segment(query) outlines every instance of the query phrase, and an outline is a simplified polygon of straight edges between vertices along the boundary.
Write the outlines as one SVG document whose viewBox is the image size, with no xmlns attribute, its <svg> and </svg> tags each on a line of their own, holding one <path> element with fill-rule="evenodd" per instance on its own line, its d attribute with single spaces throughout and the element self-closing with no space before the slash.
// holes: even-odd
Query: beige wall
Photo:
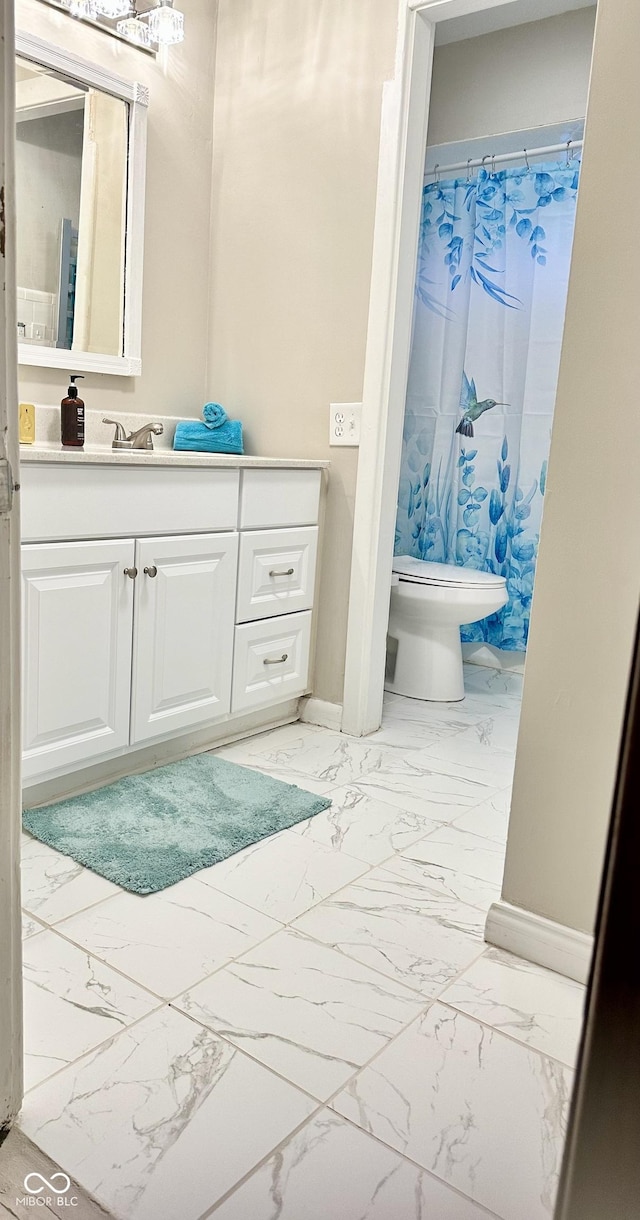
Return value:
<svg viewBox="0 0 640 1220">
<path fill-rule="evenodd" d="M 629 123 L 640 111 L 640 6 L 636 0 L 600 0 L 566 323 L 527 662 L 503 894 L 507 901 L 581 931 L 592 931 L 603 858 L 640 591 L 640 482 L 636 460 L 640 344 L 637 337 L 640 314 L 640 161 L 629 149 Z"/>
<path fill-rule="evenodd" d="M 584 116 L 586 103 L 595 15 L 595 8 L 583 8 L 544 20 L 513 27 L 471 39 L 438 47 L 435 52 L 428 138 L 429 144 L 439 144 L 497 133 L 559 123 Z"/>
<path fill-rule="evenodd" d="M 362 394 L 383 80 L 393 77 L 397 0 L 294 0 L 220 0 L 214 120 L 211 334 L 208 386 L 210 394 L 244 420 L 249 451 L 270 455 L 329 457 L 331 462 L 318 635 L 315 695 L 341 703 L 357 450 L 328 447 L 329 402 L 360 401 Z"/>
<path fill-rule="evenodd" d="M 82 392 L 88 407 L 113 412 L 144 412 L 154 416 L 168 414 L 198 415 L 206 398 L 206 363 L 208 343 L 208 269 L 216 9 L 215 0 L 188 0 L 185 42 L 154 59 L 35 0 L 16 0 L 16 25 L 149 87 L 146 235 L 145 240 L 142 377 L 127 378 L 86 374 Z M 24 366 L 20 368 L 20 395 L 23 400 L 55 404 L 66 394 L 67 378 L 61 371 Z"/>
</svg>

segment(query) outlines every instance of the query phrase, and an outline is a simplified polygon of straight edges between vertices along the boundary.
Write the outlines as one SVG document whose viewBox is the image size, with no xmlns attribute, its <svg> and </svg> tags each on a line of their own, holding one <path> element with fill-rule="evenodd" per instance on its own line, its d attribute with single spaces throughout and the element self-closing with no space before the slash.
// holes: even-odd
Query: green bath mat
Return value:
<svg viewBox="0 0 640 1220">
<path fill-rule="evenodd" d="M 126 889 L 141 894 L 159 891 L 282 829 L 288 828 L 329 807 L 332 801 L 252 770 L 203 753 L 143 774 L 125 777 L 103 788 L 44 807 L 23 811 L 23 827 L 38 839 Z"/>
</svg>

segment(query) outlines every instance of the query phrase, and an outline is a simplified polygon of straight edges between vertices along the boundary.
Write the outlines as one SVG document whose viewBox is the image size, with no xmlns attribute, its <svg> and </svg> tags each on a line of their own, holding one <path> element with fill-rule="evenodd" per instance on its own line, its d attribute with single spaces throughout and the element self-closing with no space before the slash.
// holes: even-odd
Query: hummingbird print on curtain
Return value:
<svg viewBox="0 0 640 1220">
<path fill-rule="evenodd" d="M 463 370 L 463 381 L 460 404 L 463 414 L 462 418 L 455 431 L 471 439 L 474 435 L 474 422 L 485 412 L 499 405 L 509 405 L 504 403 L 499 403 L 491 397 L 478 402 L 474 379 L 469 380 Z"/>
</svg>

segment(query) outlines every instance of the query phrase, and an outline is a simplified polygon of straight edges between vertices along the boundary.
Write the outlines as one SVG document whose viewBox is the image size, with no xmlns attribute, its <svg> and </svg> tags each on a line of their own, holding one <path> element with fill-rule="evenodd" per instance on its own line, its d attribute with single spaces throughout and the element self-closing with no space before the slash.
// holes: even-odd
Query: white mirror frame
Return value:
<svg viewBox="0 0 640 1220">
<path fill-rule="evenodd" d="M 68 369 L 71 362 L 78 371 L 138 377 L 142 372 L 141 351 L 146 147 L 147 112 L 149 95 L 146 85 L 127 80 L 98 65 L 77 56 L 24 31 L 16 31 L 16 55 L 50 68 L 78 81 L 124 100 L 130 105 L 126 218 L 124 328 L 123 356 L 82 352 L 24 343 L 17 344 L 19 364 Z"/>
</svg>

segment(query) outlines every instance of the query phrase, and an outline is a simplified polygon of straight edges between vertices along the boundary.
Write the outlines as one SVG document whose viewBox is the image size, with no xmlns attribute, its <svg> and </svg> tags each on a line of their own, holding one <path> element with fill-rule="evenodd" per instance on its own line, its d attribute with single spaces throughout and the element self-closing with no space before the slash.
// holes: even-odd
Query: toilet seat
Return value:
<svg viewBox="0 0 640 1220">
<path fill-rule="evenodd" d="M 400 583 L 409 583 L 452 588 L 477 589 L 479 585 L 485 588 L 504 588 L 504 577 L 492 573 L 455 565 L 417 559 L 409 556 L 395 556 L 393 562 L 393 573 L 398 576 Z"/>
</svg>

